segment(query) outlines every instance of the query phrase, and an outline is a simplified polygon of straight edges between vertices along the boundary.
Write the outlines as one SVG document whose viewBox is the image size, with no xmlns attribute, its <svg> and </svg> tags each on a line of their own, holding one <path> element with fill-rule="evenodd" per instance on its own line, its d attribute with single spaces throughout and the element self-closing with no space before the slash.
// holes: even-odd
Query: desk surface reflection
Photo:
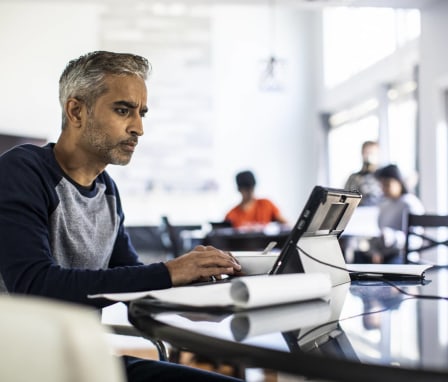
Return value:
<svg viewBox="0 0 448 382">
<path fill-rule="evenodd" d="M 211 311 L 191 311 L 161 308 L 148 299 L 133 301 L 129 308 L 129 320 L 143 333 L 150 338 L 159 338 L 181 348 L 186 348 L 217 360 L 237 363 L 247 367 L 261 367 L 309 377 L 335 381 L 448 381 L 448 300 L 417 298 L 404 294 L 386 282 L 378 281 L 358 281 L 334 287 L 329 303 L 319 300 L 241 312 Z M 424 282 L 394 282 L 401 288 L 412 294 L 448 296 L 448 269 L 430 269 Z"/>
</svg>

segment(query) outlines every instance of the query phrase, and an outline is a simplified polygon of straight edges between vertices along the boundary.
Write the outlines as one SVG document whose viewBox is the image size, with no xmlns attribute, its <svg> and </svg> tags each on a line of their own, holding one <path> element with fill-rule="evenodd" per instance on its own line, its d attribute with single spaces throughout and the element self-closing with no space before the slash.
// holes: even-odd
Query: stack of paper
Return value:
<svg viewBox="0 0 448 382">
<path fill-rule="evenodd" d="M 173 287 L 169 289 L 140 292 L 90 295 L 89 298 L 105 298 L 115 301 L 129 301 L 146 297 L 154 298 L 166 303 L 194 307 L 232 307 L 245 309 L 273 305 L 317 299 L 328 299 L 331 292 L 331 281 L 329 275 L 325 273 L 309 273 L 305 274 L 263 275 L 234 278 L 230 282 L 196 286 Z"/>
</svg>

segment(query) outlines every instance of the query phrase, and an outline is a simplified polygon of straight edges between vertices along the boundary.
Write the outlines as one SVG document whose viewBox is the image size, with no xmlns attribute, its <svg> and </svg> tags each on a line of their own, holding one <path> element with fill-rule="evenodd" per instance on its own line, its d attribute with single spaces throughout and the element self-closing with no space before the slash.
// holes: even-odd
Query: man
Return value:
<svg viewBox="0 0 448 382">
<path fill-rule="evenodd" d="M 345 189 L 350 190 L 357 190 L 363 195 L 360 205 L 365 206 L 376 206 L 381 200 L 383 195 L 380 183 L 375 176 L 375 172 L 378 166 L 379 160 L 379 146 L 377 141 L 365 141 L 362 145 L 361 150 L 362 162 L 362 166 L 360 170 L 350 175 L 345 184 Z"/>
<path fill-rule="evenodd" d="M 104 292 L 127 292 L 167 288 L 223 274 L 232 274 L 241 268 L 230 255 L 214 248 L 198 246 L 191 252 L 165 263 L 144 265 L 140 262 L 124 228 L 124 218 L 117 187 L 105 170 L 108 164 L 127 165 L 143 133 L 142 119 L 147 111 L 147 91 L 145 83 L 150 66 L 144 57 L 100 51 L 87 54 L 69 62 L 60 79 L 60 102 L 62 109 L 62 130 L 58 140 L 43 147 L 25 145 L 14 148 L 0 157 L 0 237 L 2 244 L 0 255 L 0 273 L 9 292 L 43 296 L 102 308 L 109 303 L 103 300 L 88 299 L 86 295 Z M 176 365 L 126 358 L 128 380 L 133 381 L 190 379 L 195 380 L 231 380 L 226 377 Z"/>
</svg>

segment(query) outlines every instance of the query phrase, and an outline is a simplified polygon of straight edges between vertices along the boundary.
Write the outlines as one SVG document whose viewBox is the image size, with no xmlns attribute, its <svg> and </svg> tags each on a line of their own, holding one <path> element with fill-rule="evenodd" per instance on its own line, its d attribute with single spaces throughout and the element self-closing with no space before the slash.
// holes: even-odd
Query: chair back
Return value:
<svg viewBox="0 0 448 382">
<path fill-rule="evenodd" d="M 0 321 L 0 357 L 1 361 L 0 374 L 0 381 L 26 382 L 31 381 L 60 382 L 71 382 L 75 381 L 92 382 L 104 381 L 113 382 L 125 382 L 124 366 L 118 357 L 114 356 L 106 338 L 105 329 L 101 324 L 97 312 L 86 307 L 56 301 L 43 298 L 24 296 L 2 295 L 0 299 L 0 308 L 1 312 Z"/>
<path fill-rule="evenodd" d="M 161 216 L 161 223 L 159 227 L 162 242 L 167 251 L 172 257 L 176 258 L 182 254 L 182 246 L 180 234 L 177 228 L 173 226 L 167 216 Z"/>
<path fill-rule="evenodd" d="M 406 238 L 404 252 L 405 250 L 404 257 L 406 263 L 410 263 L 410 255 L 417 252 L 420 256 L 422 252 L 440 246 L 444 246 L 448 247 L 448 233 L 442 240 L 440 237 L 438 228 L 448 228 L 448 215 L 426 214 L 421 215 L 407 214 L 405 225 Z"/>
</svg>

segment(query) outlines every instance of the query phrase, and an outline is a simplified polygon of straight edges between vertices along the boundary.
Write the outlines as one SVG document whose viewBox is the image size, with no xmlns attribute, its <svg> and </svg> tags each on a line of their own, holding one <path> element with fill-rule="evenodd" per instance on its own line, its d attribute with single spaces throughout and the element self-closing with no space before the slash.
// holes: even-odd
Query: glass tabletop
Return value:
<svg viewBox="0 0 448 382">
<path fill-rule="evenodd" d="M 434 372 L 437 378 L 448 379 L 448 301 L 434 296 L 448 296 L 448 269 L 435 269 L 427 271 L 425 280 L 392 282 L 378 281 L 355 281 L 334 287 L 329 301 L 315 300 L 305 302 L 237 312 L 215 311 L 211 312 L 201 311 L 152 310 L 148 308 L 152 301 L 137 301 L 133 305 L 141 313 L 130 313 L 133 319 L 142 314 L 163 325 L 206 338 L 222 340 L 237 345 L 247 345 L 255 348 L 274 351 L 290 356 L 307 354 L 321 356 L 327 359 L 345 360 L 359 364 L 418 371 Z M 137 318 L 134 324 L 140 325 Z"/>
</svg>

